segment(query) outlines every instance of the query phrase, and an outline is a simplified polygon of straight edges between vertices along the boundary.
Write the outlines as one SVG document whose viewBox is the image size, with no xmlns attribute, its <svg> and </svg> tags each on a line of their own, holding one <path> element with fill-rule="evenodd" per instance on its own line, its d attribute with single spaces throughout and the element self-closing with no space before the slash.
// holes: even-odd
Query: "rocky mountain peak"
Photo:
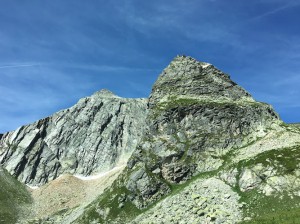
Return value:
<svg viewBox="0 0 300 224">
<path fill-rule="evenodd" d="M 300 173 L 299 168 L 300 148 L 299 144 L 300 128 L 285 125 L 270 105 L 255 101 L 246 91 L 231 80 L 229 76 L 210 64 L 185 56 L 176 56 L 163 71 L 154 85 L 149 99 L 125 99 L 114 95 L 111 91 L 104 89 L 78 101 L 73 107 L 58 112 L 49 117 L 0 136 L 0 196 L 7 195 L 9 200 L 0 200 L 0 216 L 10 211 L 13 217 L 19 212 L 12 209 L 22 203 L 20 196 L 26 199 L 27 194 L 17 194 L 12 191 L 17 182 L 9 173 L 28 186 L 40 186 L 40 189 L 31 190 L 34 202 L 32 212 L 34 219 L 29 219 L 28 223 L 71 223 L 133 223 L 237 223 L 250 214 L 262 209 L 265 217 L 264 207 L 269 207 L 270 202 L 279 203 L 268 217 L 272 217 L 279 207 L 286 206 L 291 211 L 291 200 L 299 205 Z M 274 196 L 277 190 L 285 200 L 278 200 L 277 196 L 270 200 L 264 196 Z M 12 205 L 6 211 L 7 201 Z M 289 204 L 284 198 L 290 195 Z M 11 223 L 11 216 L 6 223 Z M 255 190 L 249 194 L 245 191 Z M 255 210 L 250 207 L 254 204 Z"/>
<path fill-rule="evenodd" d="M 144 208 L 151 204 L 164 195 L 168 194 L 171 190 L 167 183 L 174 184 L 183 183 L 200 173 L 214 171 L 220 168 L 224 162 L 225 155 L 238 147 L 244 146 L 266 135 L 270 129 L 276 126 L 279 121 L 279 117 L 270 105 L 255 101 L 246 91 L 231 80 L 229 76 L 210 64 L 198 61 L 190 57 L 177 56 L 163 71 L 154 85 L 149 99 L 148 126 L 142 140 L 127 163 L 128 171 L 120 182 L 124 184 L 128 191 L 133 204 L 138 208 Z"/>
<path fill-rule="evenodd" d="M 177 69 L 178 70 L 185 70 L 186 68 L 186 66 L 191 67 L 191 69 L 200 68 L 205 68 L 209 66 L 213 66 L 211 64 L 204 62 L 197 61 L 197 60 L 189 56 L 182 55 L 178 55 L 173 59 L 167 67 L 166 69 L 172 67 Z M 163 74 L 164 76 L 164 73 Z"/>
<path fill-rule="evenodd" d="M 176 97 L 193 98 L 204 100 L 219 100 L 233 101 L 240 100 L 253 101 L 251 95 L 230 79 L 230 76 L 224 73 L 209 63 L 197 61 L 197 60 L 191 57 L 183 56 L 176 56 L 171 62 L 163 71 L 154 85 L 152 91 L 150 98 L 150 106 L 153 106 L 160 102 L 168 101 L 168 98 L 176 96 Z"/>
<path fill-rule="evenodd" d="M 91 96 L 94 96 L 104 98 L 121 98 L 119 97 L 109 90 L 107 89 L 100 89 L 102 90 L 96 92 Z"/>
<path fill-rule="evenodd" d="M 143 129 L 147 113 L 147 100 L 143 99 L 127 99 L 121 98 L 115 95 L 109 90 L 104 89 L 95 93 L 90 97 L 83 98 L 76 104 L 70 108 L 58 112 L 49 117 L 28 125 L 20 127 L 16 131 L 5 133 L 3 137 L 0 136 L 0 164 L 4 166 L 10 173 L 18 178 L 21 182 L 35 186 L 40 186 L 56 178 L 65 173 L 76 174 L 86 176 L 96 173 L 107 171 L 126 162 L 139 141 L 143 133 Z"/>
</svg>

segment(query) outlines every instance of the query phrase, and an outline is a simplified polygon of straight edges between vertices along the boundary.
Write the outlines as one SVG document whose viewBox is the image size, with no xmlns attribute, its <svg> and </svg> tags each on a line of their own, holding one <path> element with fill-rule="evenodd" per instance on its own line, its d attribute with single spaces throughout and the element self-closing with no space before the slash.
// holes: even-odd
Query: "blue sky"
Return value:
<svg viewBox="0 0 300 224">
<path fill-rule="evenodd" d="M 72 106 L 81 98 L 105 87 L 121 97 L 148 97 L 154 82 L 163 68 L 178 54 L 189 55 L 201 61 L 209 62 L 230 75 L 232 79 L 249 91 L 258 100 L 272 104 L 285 122 L 300 122 L 300 31 L 299 27 L 300 15 L 300 0 L 253 0 L 249 1 L 235 0 L 153 0 L 149 1 L 133 0 L 98 1 L 58 0 L 46 1 L 33 0 L 29 1 L 0 1 L 0 133 L 15 129 L 20 126 L 50 115 L 58 110 Z"/>
</svg>

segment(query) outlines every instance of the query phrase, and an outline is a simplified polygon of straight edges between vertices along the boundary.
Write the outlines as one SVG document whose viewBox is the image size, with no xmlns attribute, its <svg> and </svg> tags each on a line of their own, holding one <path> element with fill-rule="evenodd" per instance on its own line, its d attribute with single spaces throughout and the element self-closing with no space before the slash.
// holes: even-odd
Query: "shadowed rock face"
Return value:
<svg viewBox="0 0 300 224">
<path fill-rule="evenodd" d="M 153 202 L 170 191 L 168 184 L 182 183 L 199 173 L 218 169 L 222 164 L 224 155 L 236 147 L 240 147 L 265 135 L 271 126 L 276 126 L 279 118 L 270 105 L 257 102 L 246 91 L 230 80 L 229 76 L 207 63 L 199 62 L 192 58 L 179 56 L 175 58 L 159 77 L 153 88 L 149 101 L 150 108 L 147 120 L 149 124 L 141 142 L 128 162 L 128 173 L 124 174 L 124 181 L 127 188 L 131 193 L 129 197 L 138 208 L 146 207 Z"/>
<path fill-rule="evenodd" d="M 0 141 L 0 159 L 1 163 L 10 173 L 18 178 L 21 182 L 33 185 L 42 185 L 64 173 L 68 173 L 86 175 L 96 172 L 101 172 L 106 171 L 121 163 L 126 162 L 142 136 L 147 112 L 147 99 L 124 99 L 116 96 L 106 90 L 102 90 L 89 97 L 81 99 L 77 104 L 70 108 L 56 113 L 52 116 L 38 121 L 32 124 L 20 127 L 18 130 L 4 134 Z"/>
</svg>

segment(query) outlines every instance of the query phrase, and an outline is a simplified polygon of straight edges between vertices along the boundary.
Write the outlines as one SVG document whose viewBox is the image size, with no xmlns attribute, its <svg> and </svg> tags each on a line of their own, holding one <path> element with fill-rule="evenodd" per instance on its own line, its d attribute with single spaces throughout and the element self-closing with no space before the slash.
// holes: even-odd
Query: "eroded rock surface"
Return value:
<svg viewBox="0 0 300 224">
<path fill-rule="evenodd" d="M 180 224 L 191 223 L 235 223 L 241 220 L 242 216 L 240 209 L 242 205 L 238 203 L 239 197 L 237 193 L 232 191 L 232 189 L 221 180 L 214 178 L 210 178 L 205 180 L 197 180 L 181 191 L 177 194 L 159 202 L 156 206 L 136 218 L 132 222 L 132 224 L 138 224 L 155 223 L 159 224 L 170 223 L 176 223 Z"/>
<path fill-rule="evenodd" d="M 230 80 L 229 76 L 208 63 L 199 62 L 190 57 L 177 56 L 161 74 L 153 87 L 149 100 L 149 110 L 147 118 L 147 127 L 140 143 L 127 163 L 127 167 L 114 183 L 112 188 L 107 192 L 87 210 L 86 214 L 98 214 L 93 217 L 83 216 L 76 222 L 91 222 L 118 223 L 133 218 L 133 213 L 126 213 L 127 209 L 131 211 L 140 210 L 148 207 L 170 193 L 174 191 L 174 187 L 187 182 L 204 172 L 213 172 L 218 170 L 224 163 L 228 154 L 237 149 L 248 145 L 267 135 L 271 130 L 276 128 L 281 122 L 277 114 L 270 105 L 256 101 L 246 91 Z M 148 218 L 155 220 L 155 214 L 161 215 L 162 222 L 171 223 L 166 212 L 157 212 L 138 221 L 147 222 Z M 206 216 L 199 219 L 195 215 L 195 222 L 204 222 L 217 218 L 214 216 Z M 121 204 L 117 202 L 118 196 L 116 192 L 122 192 L 124 200 Z M 175 212 L 175 200 L 171 201 L 165 200 L 173 204 L 168 211 Z M 226 181 L 234 182 L 236 177 L 234 175 L 228 176 Z M 198 189 L 188 188 L 191 194 Z M 184 200 L 179 193 L 178 201 Z M 178 214 L 185 215 L 179 209 Z M 229 198 L 233 195 L 230 195 L 223 196 Z M 193 222 L 185 220 L 187 224 Z M 233 217 L 239 220 L 237 211 L 237 217 Z M 230 189 L 230 184 L 226 185 Z M 204 195 L 209 193 L 204 191 Z"/>
<path fill-rule="evenodd" d="M 145 120 L 147 112 L 147 99 L 126 99 L 118 97 L 106 90 L 102 90 L 89 97 L 81 99 L 77 104 L 68 109 L 60 111 L 51 116 L 36 122 L 32 124 L 20 127 L 18 130 L 4 134 L 0 141 L 0 162 L 10 173 L 18 178 L 21 182 L 32 185 L 42 185 L 64 173 L 87 175 L 98 172 L 103 172 L 108 170 L 121 163 L 125 163 L 140 140 L 145 126 Z"/>
<path fill-rule="evenodd" d="M 277 125 L 279 118 L 271 106 L 254 100 L 249 93 L 230 80 L 229 76 L 207 63 L 199 62 L 192 58 L 179 56 L 175 58 L 159 77 L 152 90 L 149 100 L 150 109 L 148 117 L 149 127 L 146 131 L 141 142 L 128 163 L 128 167 L 136 172 L 140 172 L 141 169 L 147 170 L 143 178 L 153 185 L 151 193 L 141 191 L 137 188 L 128 190 L 134 192 L 134 202 L 139 208 L 144 207 L 153 202 L 152 196 L 157 199 L 157 193 L 166 194 L 169 190 L 165 183 L 177 184 L 182 183 L 199 173 L 218 169 L 223 163 L 223 156 L 235 147 L 240 147 L 260 137 L 265 136 L 269 129 Z M 128 181 L 131 182 L 130 175 Z"/>
<path fill-rule="evenodd" d="M 283 123 L 270 105 L 255 101 L 250 94 L 231 80 L 229 76 L 210 64 L 197 61 L 191 57 L 177 56 L 161 74 L 154 85 L 149 99 L 122 99 L 107 91 L 102 91 L 80 101 L 74 107 L 59 112 L 50 117 L 0 136 L 0 162 L 22 182 L 34 185 L 40 185 L 66 172 L 83 176 L 105 171 L 126 162 L 127 164 L 122 172 L 108 188 L 95 200 L 87 205 L 71 208 L 54 215 L 49 213 L 43 219 L 50 223 L 213 223 L 235 223 L 253 218 L 267 207 L 274 211 L 287 203 L 276 199 L 285 197 L 295 201 L 294 206 L 300 197 L 299 165 L 300 153 L 300 129 Z M 80 180 L 78 188 L 85 189 L 85 184 Z M 52 183 L 62 183 L 65 190 L 61 177 Z M 72 201 L 63 200 L 62 207 Z M 269 198 L 275 199 L 272 204 L 268 203 Z M 76 180 L 71 175 L 69 180 Z"/>
</svg>

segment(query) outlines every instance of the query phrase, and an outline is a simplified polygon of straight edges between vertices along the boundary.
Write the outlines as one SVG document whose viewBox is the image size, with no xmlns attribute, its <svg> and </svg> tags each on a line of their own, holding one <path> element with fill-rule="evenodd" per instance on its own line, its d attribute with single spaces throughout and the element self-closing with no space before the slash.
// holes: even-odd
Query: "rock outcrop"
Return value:
<svg viewBox="0 0 300 224">
<path fill-rule="evenodd" d="M 278 193 L 287 192 L 291 197 L 300 196 L 300 163 L 299 165 L 300 157 L 300 146 L 299 145 L 285 148 L 275 149 L 261 153 L 258 155 L 246 160 L 241 160 L 239 168 L 230 169 L 219 173 L 220 178 L 233 187 L 237 185 L 242 192 L 253 190 L 253 189 L 268 196 Z M 298 138 L 300 133 L 298 132 Z"/>
<path fill-rule="evenodd" d="M 76 105 L 32 124 L 21 127 L 15 131 L 4 134 L 0 141 L 0 162 L 10 173 L 18 178 L 21 182 L 35 186 L 44 184 L 64 173 L 78 174 L 87 176 L 93 173 L 106 171 L 127 161 L 142 136 L 147 112 L 147 99 L 124 99 L 116 96 L 107 90 L 102 90 L 89 97 L 81 99 Z"/>
<path fill-rule="evenodd" d="M 27 222 L 46 223 L 212 223 L 235 223 L 254 219 L 257 223 L 274 222 L 283 223 L 282 214 L 287 214 L 292 223 L 298 223 L 300 207 L 300 141 L 300 129 L 298 125 L 288 125 L 284 123 L 270 105 L 255 101 L 248 92 L 231 80 L 229 76 L 210 64 L 197 61 L 190 57 L 178 56 L 163 71 L 154 85 L 149 99 L 123 99 L 106 90 L 101 91 L 79 101 L 75 106 L 57 113 L 52 116 L 0 136 L 0 162 L 9 172 L 24 183 L 39 186 L 63 174 L 68 173 L 78 175 L 65 175 L 35 191 L 35 203 L 39 216 L 33 216 Z M 115 169 L 121 169 L 110 178 L 98 180 L 101 186 L 94 189 L 90 177 L 82 177 L 96 173 Z M 60 200 L 55 200 L 43 207 L 43 202 L 52 197 L 61 197 Z M 71 186 L 79 186 L 71 191 L 64 190 Z M 52 189 L 58 185 L 56 194 L 51 194 Z M 47 192 L 43 196 L 37 192 Z M 89 200 L 79 199 L 89 196 Z M 88 190 L 88 194 L 81 189 Z"/>
<path fill-rule="evenodd" d="M 143 178 L 146 182 L 155 182 L 155 187 L 145 192 L 137 186 L 133 188 L 130 184 L 128 190 L 141 193 L 133 197 L 140 198 L 134 203 L 141 208 L 151 203 L 154 192 L 164 192 L 159 194 L 163 195 L 168 192 L 165 181 L 172 184 L 182 183 L 201 172 L 215 170 L 221 166 L 223 162 L 222 157 L 235 147 L 240 147 L 265 135 L 272 126 L 276 126 L 279 118 L 271 106 L 263 103 L 256 102 L 246 91 L 230 80 L 228 76 L 210 64 L 199 62 L 189 57 L 176 57 L 159 77 L 153 88 L 149 101 L 150 108 L 148 117 L 149 128 L 143 137 L 143 141 L 138 146 L 128 164 L 128 168 L 135 173 L 139 173 L 145 170 Z M 129 182 L 137 176 L 132 173 L 129 177 Z"/>
<path fill-rule="evenodd" d="M 177 56 L 162 73 L 154 85 L 149 100 L 149 110 L 147 118 L 148 125 L 140 143 L 129 160 L 125 170 L 115 182 L 111 190 L 103 195 L 99 202 L 89 208 L 88 213 L 93 213 L 99 211 L 107 211 L 98 213 L 99 218 L 94 221 L 113 223 L 114 218 L 116 223 L 123 218 L 125 209 L 116 211 L 119 202 L 114 202 L 118 196 L 113 192 L 123 192 L 123 199 L 125 206 L 140 209 L 146 208 L 169 193 L 173 191 L 174 186 L 184 183 L 201 173 L 218 170 L 224 164 L 226 156 L 236 149 L 242 147 L 263 137 L 272 129 L 277 127 L 281 122 L 277 114 L 270 105 L 256 101 L 246 91 L 230 80 L 229 76 L 219 70 L 210 64 L 197 61 L 191 57 Z M 82 217 L 79 222 L 83 222 L 87 219 Z M 114 205 L 114 215 L 110 212 L 113 207 Z M 108 201 L 112 203 L 103 203 Z"/>
<path fill-rule="evenodd" d="M 199 180 L 194 182 L 177 194 L 159 202 L 157 205 L 133 220 L 131 224 L 138 224 L 157 223 L 161 224 L 166 223 L 212 223 L 210 222 L 219 223 L 233 223 L 241 221 L 242 215 L 240 209 L 243 205 L 238 202 L 240 198 L 238 194 L 232 191 L 232 189 L 221 180 L 214 178 L 209 178 L 205 180 Z"/>
</svg>

